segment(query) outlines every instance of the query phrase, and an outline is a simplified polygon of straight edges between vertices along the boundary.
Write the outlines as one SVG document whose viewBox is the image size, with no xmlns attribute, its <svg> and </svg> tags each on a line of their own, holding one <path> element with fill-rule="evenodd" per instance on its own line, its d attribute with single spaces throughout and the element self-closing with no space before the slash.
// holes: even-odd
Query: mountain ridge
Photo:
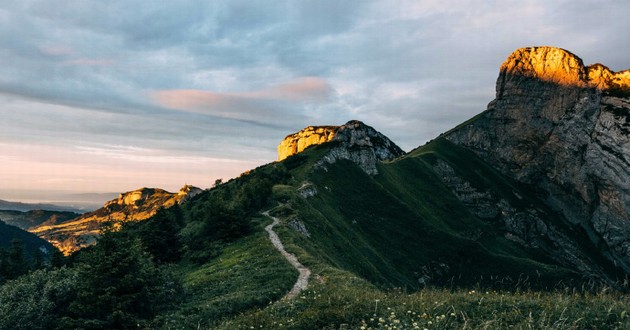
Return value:
<svg viewBox="0 0 630 330">
<path fill-rule="evenodd" d="M 587 231 L 594 246 L 602 246 L 602 253 L 613 262 L 630 272 L 630 230 L 628 226 L 630 209 L 630 173 L 627 166 L 630 155 L 630 138 L 629 134 L 630 102 L 626 95 L 628 80 L 593 80 L 589 68 L 595 68 L 597 72 L 606 72 L 603 65 L 594 65 L 585 70 L 581 59 L 565 50 L 546 47 L 518 49 L 508 57 L 502 66 L 497 83 L 497 98 L 490 103 L 487 110 L 472 120 L 445 134 L 446 139 L 468 148 L 504 173 L 523 183 L 534 185 L 546 196 L 546 204 L 561 214 L 567 222 L 580 226 Z M 531 66 L 525 65 L 550 56 L 555 59 L 549 64 Z M 623 77 L 630 71 L 621 71 Z M 617 88 L 612 94 L 609 88 Z"/>
<path fill-rule="evenodd" d="M 152 217 L 161 208 L 168 208 L 176 204 L 184 203 L 203 191 L 199 188 L 185 184 L 177 193 L 171 193 L 159 188 L 142 188 L 120 194 L 116 199 L 106 202 L 102 208 L 84 214 L 78 217 L 60 223 L 40 224 L 27 230 L 49 241 L 63 253 L 68 255 L 84 247 L 95 244 L 100 231 L 104 224 L 117 226 L 128 221 L 141 221 Z"/>
</svg>

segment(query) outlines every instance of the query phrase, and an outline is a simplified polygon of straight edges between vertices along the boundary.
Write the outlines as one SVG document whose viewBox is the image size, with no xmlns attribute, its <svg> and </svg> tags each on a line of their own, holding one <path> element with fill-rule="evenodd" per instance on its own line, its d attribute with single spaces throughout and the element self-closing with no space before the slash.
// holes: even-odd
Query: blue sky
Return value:
<svg viewBox="0 0 630 330">
<path fill-rule="evenodd" d="M 408 151 L 485 109 L 493 97 L 499 65 L 516 48 L 549 44 L 568 49 L 588 63 L 601 62 L 616 71 L 630 68 L 630 39 L 623 35 L 630 30 L 630 3 L 623 1 L 250 1 L 202 1 L 2 0 L 0 8 L 0 199 L 11 199 L 16 191 L 122 192 L 145 186 L 176 190 L 185 183 L 208 187 L 217 177 L 226 179 L 276 158 L 276 146 L 284 136 L 309 125 L 338 124 L 358 118 L 382 132 Z"/>
</svg>

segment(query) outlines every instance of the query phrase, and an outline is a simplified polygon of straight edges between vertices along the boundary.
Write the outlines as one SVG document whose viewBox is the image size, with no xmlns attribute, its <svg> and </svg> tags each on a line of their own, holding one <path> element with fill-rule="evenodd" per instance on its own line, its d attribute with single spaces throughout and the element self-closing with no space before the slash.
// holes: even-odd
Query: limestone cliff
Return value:
<svg viewBox="0 0 630 330">
<path fill-rule="evenodd" d="M 496 99 L 489 104 L 488 110 L 470 122 L 447 133 L 446 138 L 455 143 L 468 147 L 504 173 L 522 182 L 533 185 L 541 192 L 547 203 L 569 223 L 583 228 L 588 234 L 592 243 L 608 258 L 624 269 L 630 272 L 630 98 L 630 71 L 613 72 L 601 64 L 584 66 L 582 60 L 565 50 L 549 47 L 520 48 L 511 54 L 501 67 L 496 89 Z"/>
<path fill-rule="evenodd" d="M 327 165 L 342 159 L 352 161 L 361 167 L 367 174 L 374 175 L 378 173 L 376 162 L 390 160 L 404 155 L 404 151 L 384 135 L 360 121 L 352 120 L 341 126 L 310 126 L 296 133 L 287 136 L 278 147 L 278 159 L 282 160 L 289 156 L 300 152 L 312 145 L 333 142 L 329 151 L 313 168 L 325 170 Z"/>
<path fill-rule="evenodd" d="M 148 219 L 156 213 L 162 207 L 167 208 L 187 200 L 200 193 L 201 189 L 186 184 L 178 193 L 172 193 L 156 188 L 144 188 L 120 194 L 118 198 L 105 203 L 103 207 L 95 211 L 84 214 L 72 220 L 54 224 L 43 224 L 27 230 L 50 242 L 67 255 L 86 246 L 94 244 L 101 228 L 106 223 L 119 224 L 126 221 L 139 221 Z"/>
<path fill-rule="evenodd" d="M 294 154 L 301 152 L 310 146 L 324 143 L 332 140 L 339 126 L 310 126 L 303 129 L 296 133 L 288 135 L 278 146 L 278 160 L 280 161 Z"/>
</svg>

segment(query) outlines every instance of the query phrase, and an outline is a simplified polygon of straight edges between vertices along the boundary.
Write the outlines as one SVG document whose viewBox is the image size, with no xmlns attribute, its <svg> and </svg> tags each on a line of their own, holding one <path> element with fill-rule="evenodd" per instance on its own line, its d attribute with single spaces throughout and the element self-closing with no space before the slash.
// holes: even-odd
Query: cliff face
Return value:
<svg viewBox="0 0 630 330">
<path fill-rule="evenodd" d="M 569 222 L 584 228 L 595 246 L 607 257 L 630 272 L 630 149 L 630 70 L 616 73 L 601 65 L 584 66 L 582 60 L 565 50 L 549 47 L 522 48 L 512 53 L 502 65 L 497 83 L 497 96 L 489 105 L 487 110 L 472 121 L 446 134 L 446 139 L 469 148 L 504 173 L 520 181 L 538 187 L 548 204 Z"/>
<path fill-rule="evenodd" d="M 278 162 L 294 154 L 301 152 L 310 146 L 320 144 L 331 141 L 339 127 L 340 126 L 310 126 L 303 129 L 296 133 L 288 135 L 278 146 Z"/>
<path fill-rule="evenodd" d="M 133 191 L 120 194 L 118 198 L 108 202 L 101 208 L 95 211 L 87 213 L 69 221 L 53 224 L 44 224 L 29 229 L 29 231 L 50 242 L 66 255 L 85 247 L 94 244 L 104 223 L 119 224 L 126 221 L 138 221 L 145 220 L 151 217 L 162 207 L 167 208 L 187 200 L 200 193 L 203 190 L 186 184 L 178 193 L 172 193 L 156 188 L 143 188 Z"/>
<path fill-rule="evenodd" d="M 326 164 L 332 164 L 339 160 L 349 160 L 360 166 L 367 174 L 374 175 L 378 173 L 376 166 L 377 161 L 390 160 L 404 155 L 404 151 L 385 136 L 370 126 L 356 120 L 352 120 L 341 126 L 310 126 L 294 134 L 289 135 L 278 145 L 278 159 L 282 160 L 291 155 L 301 152 L 309 146 L 329 142 L 335 142 L 330 151 L 313 167 L 320 169 L 326 169 Z"/>
</svg>

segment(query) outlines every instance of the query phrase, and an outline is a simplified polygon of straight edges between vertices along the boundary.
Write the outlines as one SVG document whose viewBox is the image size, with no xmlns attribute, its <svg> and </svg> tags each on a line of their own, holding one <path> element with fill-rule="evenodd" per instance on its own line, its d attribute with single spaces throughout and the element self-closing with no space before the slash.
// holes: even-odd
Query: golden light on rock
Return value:
<svg viewBox="0 0 630 330">
<path fill-rule="evenodd" d="M 290 156 L 300 152 L 311 146 L 331 141 L 334 137 L 339 126 L 310 126 L 296 133 L 288 135 L 278 146 L 278 162 Z"/>
<path fill-rule="evenodd" d="M 615 72 L 601 64 L 594 64 L 586 67 L 580 58 L 570 52 L 560 48 L 544 46 L 542 47 L 531 47 L 518 49 L 511 54 L 502 65 L 500 69 L 502 74 L 530 77 L 565 86 L 573 86 L 585 88 L 597 88 L 604 91 L 612 89 L 630 90 L 630 70 Z"/>
</svg>

